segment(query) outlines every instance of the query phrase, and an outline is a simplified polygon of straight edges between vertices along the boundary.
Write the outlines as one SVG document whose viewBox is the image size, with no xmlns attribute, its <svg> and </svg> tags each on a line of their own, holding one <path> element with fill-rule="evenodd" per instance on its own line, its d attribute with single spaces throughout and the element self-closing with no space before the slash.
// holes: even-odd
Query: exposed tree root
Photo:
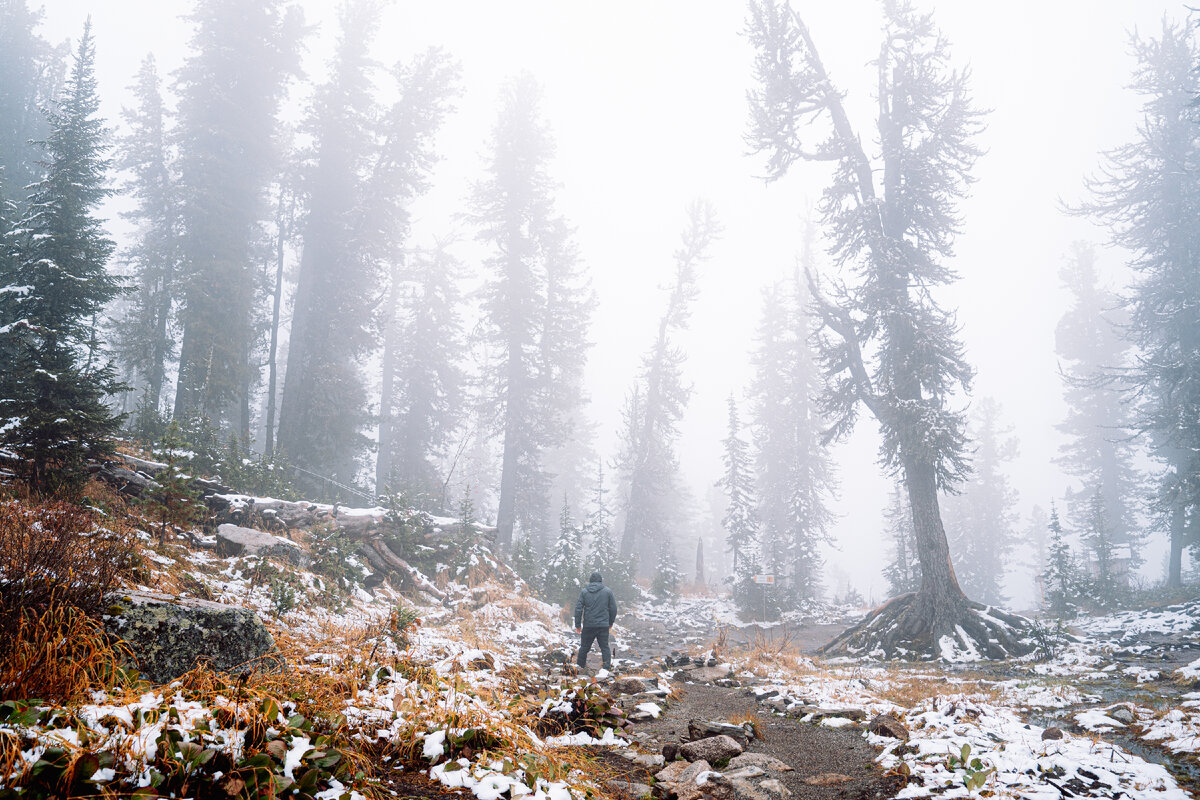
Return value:
<svg viewBox="0 0 1200 800">
<path fill-rule="evenodd" d="M 932 599 L 922 592 L 904 594 L 892 599 L 820 649 L 825 655 L 907 660 L 941 660 L 953 662 L 1005 659 L 1030 655 L 1040 650 L 1047 654 L 1047 647 L 1040 628 L 1032 620 L 966 599 L 935 609 Z"/>
</svg>

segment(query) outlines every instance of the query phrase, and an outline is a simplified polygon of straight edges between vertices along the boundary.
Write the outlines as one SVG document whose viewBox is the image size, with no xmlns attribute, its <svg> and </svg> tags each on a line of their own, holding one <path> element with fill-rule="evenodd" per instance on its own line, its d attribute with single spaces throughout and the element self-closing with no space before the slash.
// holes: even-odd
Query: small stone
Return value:
<svg viewBox="0 0 1200 800">
<path fill-rule="evenodd" d="M 793 771 L 793 768 L 781 760 L 763 753 L 747 752 L 732 758 L 727 766 L 732 769 L 739 769 L 747 767 L 756 767 L 777 772 Z"/>
<path fill-rule="evenodd" d="M 730 759 L 743 753 L 743 747 L 734 739 L 726 735 L 719 735 L 690 742 L 680 747 L 680 754 L 689 761 L 698 762 L 702 760 L 710 762 L 716 762 Z"/>
<path fill-rule="evenodd" d="M 651 787 L 645 784 L 636 782 L 630 782 L 625 780 L 611 779 L 606 782 L 606 785 L 616 790 L 626 793 L 630 796 L 635 797 L 643 797 L 651 794 Z"/>
<path fill-rule="evenodd" d="M 777 779 L 773 778 L 761 781 L 758 785 L 760 789 L 764 790 L 773 795 L 784 798 L 792 796 L 792 792 L 788 789 Z"/>
<path fill-rule="evenodd" d="M 626 676 L 618 679 L 613 682 L 611 689 L 613 693 L 635 695 L 645 692 L 647 688 L 646 682 L 641 678 L 630 676 Z"/>
<path fill-rule="evenodd" d="M 693 719 L 688 722 L 688 736 L 690 740 L 697 740 L 723 734 L 729 736 L 737 741 L 745 748 L 748 744 L 751 734 L 745 727 L 725 722 L 707 721 L 708 722 Z"/>
<path fill-rule="evenodd" d="M 1137 720 L 1135 715 L 1129 707 L 1125 706 L 1120 706 L 1107 713 L 1111 718 L 1127 725 L 1135 723 Z"/>
<path fill-rule="evenodd" d="M 747 766 L 731 771 L 727 770 L 723 773 L 726 778 L 730 780 L 739 779 L 748 780 L 764 776 L 766 772 L 758 766 Z"/>
<path fill-rule="evenodd" d="M 664 768 L 654 775 L 655 780 L 660 783 L 672 783 L 677 782 L 679 777 L 689 766 L 688 762 L 684 761 L 673 761 Z"/>
<path fill-rule="evenodd" d="M 811 786 L 824 787 L 838 786 L 847 783 L 852 782 L 854 779 L 850 776 L 838 773 L 823 773 L 803 779 L 804 783 Z"/>
<path fill-rule="evenodd" d="M 695 783 L 697 778 L 703 774 L 712 771 L 712 768 L 708 761 L 702 760 L 697 760 L 685 766 L 679 773 L 675 781 L 678 784 L 691 784 Z M 677 763 L 686 763 L 684 762 L 674 762 Z"/>
<path fill-rule="evenodd" d="M 674 742 L 668 742 L 662 746 L 662 754 L 666 762 L 674 761 L 678 758 L 679 752 L 679 744 Z"/>
<path fill-rule="evenodd" d="M 666 762 L 664 756 L 657 754 L 640 754 L 633 759 L 633 763 L 649 768 L 662 768 Z"/>
<path fill-rule="evenodd" d="M 1051 727 L 1044 730 L 1041 736 L 1042 740 L 1062 740 L 1064 737 L 1064 732 L 1058 727 Z"/>
<path fill-rule="evenodd" d="M 908 729 L 897 717 L 891 714 L 880 714 L 873 718 L 868 725 L 868 731 L 874 734 L 904 741 L 908 741 L 910 737 Z"/>
</svg>

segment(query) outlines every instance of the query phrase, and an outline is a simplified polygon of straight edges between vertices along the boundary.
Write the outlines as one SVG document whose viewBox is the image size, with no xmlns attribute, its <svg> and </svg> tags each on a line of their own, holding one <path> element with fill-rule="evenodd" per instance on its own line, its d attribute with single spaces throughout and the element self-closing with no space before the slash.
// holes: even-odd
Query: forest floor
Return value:
<svg viewBox="0 0 1200 800">
<path fill-rule="evenodd" d="M 232 797 L 230 768 L 247 775 L 246 731 L 270 737 L 257 763 L 280 783 L 318 775 L 317 800 L 465 793 L 479 800 L 628 800 L 632 784 L 648 784 L 663 767 L 662 752 L 691 737 L 690 724 L 751 726 L 748 752 L 780 759 L 777 790 L 748 789 L 738 800 L 964 797 L 975 795 L 1052 800 L 1076 797 L 1184 800 L 1200 788 L 1200 602 L 1076 620 L 1051 657 L 994 664 L 896 663 L 818 657 L 814 651 L 855 619 L 848 609 L 815 607 L 807 616 L 769 627 L 739 623 L 727 597 L 691 596 L 624 607 L 614 632 L 617 676 L 570 674 L 576 641 L 566 611 L 524 595 L 507 568 L 436 576 L 444 597 L 397 593 L 387 582 L 355 585 L 328 604 L 329 579 L 294 564 L 251 556 L 221 556 L 202 538 L 167 541 L 142 534 L 143 588 L 253 610 L 275 637 L 289 672 L 225 679 L 202 670 L 173 683 L 93 691 L 65 706 L 0 704 L 0 765 L 25 766 L 0 778 L 0 796 L 19 783 L 86 768 L 76 779 L 93 795 L 120 796 L 160 778 L 163 769 L 194 783 L 202 778 Z M 356 752 L 360 773 L 328 765 L 320 740 Z M 392 627 L 399 602 L 422 620 L 399 638 Z M 181 767 L 170 758 L 180 737 L 201 762 Z M 885 714 L 903 731 L 884 736 L 874 721 Z M 288 536 L 310 551 L 319 541 L 299 531 Z M 609 701 L 628 712 L 629 724 L 602 710 Z M 301 727 L 317 720 L 337 721 L 325 734 Z M 294 589 L 296 602 L 280 607 L 280 586 Z M 621 679 L 640 675 L 642 689 L 620 689 Z M 567 731 L 551 723 L 562 708 Z"/>
</svg>

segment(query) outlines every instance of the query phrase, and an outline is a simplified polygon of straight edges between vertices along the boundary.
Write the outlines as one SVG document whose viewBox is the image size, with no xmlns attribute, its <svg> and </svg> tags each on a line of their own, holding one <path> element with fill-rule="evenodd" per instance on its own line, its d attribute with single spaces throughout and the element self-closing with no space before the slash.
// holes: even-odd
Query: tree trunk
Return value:
<svg viewBox="0 0 1200 800">
<path fill-rule="evenodd" d="M 394 432 L 393 405 L 396 349 L 399 344 L 396 340 L 396 315 L 397 286 L 399 278 L 399 267 L 394 267 L 392 271 L 386 308 L 383 347 L 381 366 L 381 388 L 379 418 L 379 436 L 376 469 L 376 494 L 382 493 L 385 487 L 394 490 L 390 485 L 393 469 Z"/>
<path fill-rule="evenodd" d="M 281 187 L 279 199 L 279 210 L 277 215 L 276 270 L 273 296 L 272 317 L 268 355 L 268 383 L 264 443 L 264 454 L 269 459 L 273 457 L 275 448 L 275 426 L 277 383 L 277 359 L 281 310 L 282 288 L 285 259 L 285 235 L 283 201 L 283 191 Z"/>
<path fill-rule="evenodd" d="M 934 642 L 942 635 L 952 632 L 960 618 L 967 600 L 957 581 L 950 556 L 948 542 L 941 518 L 933 466 L 906 459 L 904 471 L 906 487 L 913 519 L 917 551 L 922 570 L 922 583 L 916 599 L 916 613 L 910 620 L 909 634 L 915 637 L 923 633 L 917 626 L 925 627 Z"/>
<path fill-rule="evenodd" d="M 511 424 L 506 421 L 506 425 L 502 461 L 502 468 L 497 515 L 497 545 L 503 551 L 507 551 L 512 545 L 515 520 L 515 502 L 517 455 L 515 439 Z"/>
<path fill-rule="evenodd" d="M 1167 588 L 1180 588 L 1182 584 L 1182 558 L 1185 542 L 1185 517 L 1183 505 L 1177 502 L 1172 509 L 1169 534 L 1170 538 L 1170 552 L 1168 565 Z"/>
</svg>

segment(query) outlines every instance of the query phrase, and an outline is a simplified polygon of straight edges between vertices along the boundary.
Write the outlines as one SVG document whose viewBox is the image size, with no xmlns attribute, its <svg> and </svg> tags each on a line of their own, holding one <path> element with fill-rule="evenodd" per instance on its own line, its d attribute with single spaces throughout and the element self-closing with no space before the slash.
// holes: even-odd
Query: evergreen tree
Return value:
<svg viewBox="0 0 1200 800">
<path fill-rule="evenodd" d="M 885 525 L 890 538 L 890 560 L 884 570 L 884 575 L 888 582 L 890 596 L 894 597 L 919 590 L 921 583 L 920 567 L 916 546 L 912 515 L 903 486 L 897 483 L 892 492 L 890 501 L 885 513 Z"/>
<path fill-rule="evenodd" d="M 580 528 L 574 525 L 569 505 L 564 501 L 560 514 L 557 540 L 549 551 L 545 560 L 540 583 L 542 596 L 549 602 L 557 605 L 566 606 L 573 602 L 577 597 L 584 584 L 583 566 L 582 535 Z"/>
<path fill-rule="evenodd" d="M 1138 61 L 1131 88 L 1145 99 L 1135 139 L 1108 153 L 1101 178 L 1088 183 L 1095 199 L 1079 210 L 1110 226 L 1111 242 L 1133 253 L 1129 264 L 1138 276 L 1124 303 L 1129 315 L 1126 331 L 1139 354 L 1134 364 L 1116 374 L 1120 383 L 1131 387 L 1138 401 L 1134 429 L 1144 435 L 1153 456 L 1161 463 L 1152 507 L 1171 538 L 1167 585 L 1180 586 L 1183 549 L 1195 543 L 1200 515 L 1200 284 L 1194 279 L 1200 267 L 1200 228 L 1195 223 L 1200 211 L 1200 187 L 1197 179 L 1200 156 L 1200 111 L 1195 101 L 1200 94 L 1200 44 L 1194 24 L 1179 24 L 1164 18 L 1158 39 L 1132 34 L 1131 46 Z M 1115 532 L 1121 532 L 1126 522 L 1115 509 L 1107 512 Z M 1106 499 L 1119 489 L 1108 484 L 1099 487 Z"/>
<path fill-rule="evenodd" d="M 262 240 L 261 224 L 267 207 L 265 193 L 277 165 L 276 117 L 287 79 L 298 68 L 299 11 L 292 7 L 285 11 L 284 0 L 265 0 L 249 5 L 239 0 L 209 0 L 194 7 L 191 51 L 177 75 L 177 92 L 180 97 L 177 132 L 179 186 L 186 188 L 179 195 L 181 327 L 179 376 L 173 414 L 187 426 L 187 418 L 204 419 L 217 426 L 227 421 L 242 437 L 249 437 L 249 393 L 256 377 L 249 361 L 259 329 L 257 288 L 254 270 Z"/>
<path fill-rule="evenodd" d="M 377 486 L 399 489 L 416 498 L 438 498 L 441 482 L 439 459 L 445 456 L 450 435 L 462 418 L 466 378 L 461 365 L 464 349 L 460 310 L 461 300 L 456 284 L 459 273 L 458 264 L 442 243 L 432 251 L 415 250 L 409 268 L 402 271 L 394 287 L 394 316 L 385 334 L 385 384 L 391 385 L 386 409 L 381 407 L 379 457 L 377 463 Z"/>
<path fill-rule="evenodd" d="M 591 502 L 591 510 L 587 516 L 582 529 L 583 538 L 589 549 L 584 572 L 600 571 L 606 583 L 620 602 L 634 601 L 638 593 L 634 580 L 636 565 L 631 559 L 622 555 L 613 534 L 611 523 L 612 516 L 606 503 L 602 461 L 599 462 Z"/>
<path fill-rule="evenodd" d="M 659 599 L 669 599 L 677 596 L 682 578 L 672 543 L 668 540 L 663 540 L 659 547 L 651 589 L 652 594 Z"/>
<path fill-rule="evenodd" d="M 1067 365 L 1063 368 L 1068 415 L 1058 429 L 1068 437 L 1058 462 L 1081 483 L 1067 498 L 1075 526 L 1085 525 L 1091 515 L 1094 496 L 1100 493 L 1112 542 L 1135 547 L 1138 537 L 1134 504 L 1138 486 L 1129 434 L 1131 405 L 1118 386 L 1103 378 L 1125 371 L 1129 364 L 1130 342 L 1120 335 L 1127 316 L 1118 312 L 1119 298 L 1100 285 L 1093 246 L 1077 242 L 1060 276 L 1073 297 L 1073 305 L 1061 318 L 1056 333 L 1057 354 Z"/>
<path fill-rule="evenodd" d="M 179 228 L 177 193 L 167 138 L 167 115 L 161 92 L 161 84 L 154 56 L 145 57 L 132 89 L 138 105 L 123 112 L 128 131 L 118 142 L 116 166 L 130 174 L 121 187 L 124 194 L 136 200 L 136 207 L 122 215 L 135 226 L 134 243 L 120 254 L 131 270 L 133 290 L 131 300 L 115 327 L 113 339 L 116 358 L 141 398 L 137 419 L 143 427 L 159 415 L 168 362 L 175 356 L 175 339 L 172 333 L 173 299 L 176 294 L 179 264 L 178 244 Z"/>
<path fill-rule="evenodd" d="M 831 436 L 845 436 L 853 429 L 862 405 L 876 418 L 882 432 L 881 464 L 903 480 L 910 502 L 923 577 L 921 590 L 904 602 L 887 605 L 830 644 L 829 648 L 938 653 L 944 636 L 993 658 L 1030 650 L 1032 639 L 974 608 L 955 580 L 937 494 L 960 483 L 968 467 L 964 413 L 950 406 L 958 392 L 968 390 L 973 374 L 965 359 L 953 312 L 938 303 L 935 291 L 956 278 L 947 264 L 960 223 L 958 205 L 966 195 L 978 149 L 973 141 L 983 124 L 969 97 L 967 74 L 951 66 L 948 44 L 928 14 L 920 14 L 905 0 L 886 3 L 883 41 L 878 60 L 876 136 L 861 137 L 852 124 L 840 92 L 828 76 L 806 26 L 785 0 L 753 0 L 748 34 L 755 49 L 758 87 L 750 92 L 753 148 L 768 153 L 768 177 L 778 179 L 798 160 L 834 161 L 833 179 L 824 194 L 821 213 L 836 267 L 849 277 L 835 282 L 832 299 L 814 292 L 823 327 L 817 341 L 828 387 L 820 407 L 831 423 Z M 805 146 L 806 130 L 824 124 L 816 146 Z M 878 143 L 873 157 L 864 148 L 864 140 Z"/>
<path fill-rule="evenodd" d="M 483 292 L 487 335 L 495 359 L 491 366 L 489 394 L 498 413 L 502 441 L 501 474 L 497 521 L 499 545 L 510 548 L 516 525 L 536 543 L 548 535 L 548 491 L 552 480 L 544 466 L 544 451 L 563 442 L 569 410 L 582 400 L 578 377 L 585 351 L 586 313 L 578 320 L 558 319 L 559 315 L 585 311 L 578 302 L 584 296 L 570 229 L 555 208 L 552 183 L 548 170 L 554 147 L 539 108 L 541 91 L 527 74 L 505 84 L 501 113 L 493 132 L 485 178 L 475 187 L 473 215 L 481 240 L 491 251 L 485 263 L 491 276 Z"/>
<path fill-rule="evenodd" d="M 39 9 L 31 9 L 27 0 L 0 0 L 0 165 L 5 191 L 0 198 L 13 201 L 25 200 L 23 189 L 43 178 L 43 160 L 33 143 L 45 141 L 49 135 L 49 120 L 43 109 L 54 107 L 63 77 L 66 53 L 49 45 L 36 31 L 44 13 Z"/>
<path fill-rule="evenodd" d="M 723 464 L 724 474 L 717 484 L 726 492 L 729 502 L 722 523 L 727 533 L 727 547 L 733 558 L 733 568 L 736 573 L 740 559 L 745 561 L 745 556 L 760 549 L 759 530 L 754 492 L 754 476 L 747 444 L 740 436 L 741 427 L 733 394 L 728 397 L 728 434 L 724 442 Z"/>
<path fill-rule="evenodd" d="M 447 112 L 456 69 L 435 49 L 417 58 L 412 65 L 396 67 L 399 98 L 386 114 L 377 109 L 368 51 L 383 7 L 379 0 L 357 0 L 342 7 L 342 29 L 329 82 L 318 90 L 308 125 L 313 144 L 311 163 L 304 177 L 307 201 L 303 227 L 303 251 L 299 266 L 280 415 L 278 444 L 293 463 L 349 485 L 354 482 L 369 441 L 363 432 L 369 420 L 367 383 L 360 364 L 377 346 L 377 318 L 364 310 L 371 308 L 384 277 L 382 263 L 400 258 L 409 227 L 409 202 L 425 190 L 433 163 L 432 140 Z"/>
<path fill-rule="evenodd" d="M 160 546 L 165 543 L 168 526 L 189 527 L 200 519 L 205 507 L 200 500 L 200 494 L 191 487 L 191 477 L 182 470 L 181 462 L 184 458 L 186 444 L 181 437 L 178 424 L 172 420 L 157 449 L 163 458 L 165 466 L 155 477 L 152 485 L 142 498 L 150 517 L 157 521 L 159 530 L 158 536 Z"/>
<path fill-rule="evenodd" d="M 996 605 L 1005 602 L 1003 583 L 1010 554 L 1017 543 L 1017 495 L 1003 471 L 1003 465 L 1017 456 L 1018 446 L 1011 427 L 1001 426 L 999 405 L 993 398 L 984 398 L 978 405 L 971 437 L 975 440 L 974 469 L 959 493 L 945 497 L 946 526 L 957 575 L 965 591 L 984 602 Z"/>
<path fill-rule="evenodd" d="M 629 490 L 620 545 L 622 554 L 646 565 L 661 555 L 663 547 L 673 548 L 673 532 L 679 523 L 676 506 L 680 492 L 675 444 L 678 434 L 678 427 L 691 393 L 683 380 L 682 370 L 686 355 L 674 339 L 688 327 L 692 304 L 697 294 L 697 268 L 705 259 L 720 230 L 711 205 L 699 201 L 688 208 L 688 222 L 682 237 L 681 247 L 674 253 L 675 277 L 654 343 L 643 361 L 642 372 L 627 400 L 622 448 L 617 462 Z"/>
<path fill-rule="evenodd" d="M 1086 590 L 1092 605 L 1100 610 L 1110 610 L 1120 607 L 1128 594 L 1127 573 L 1117 570 L 1118 548 L 1108 512 L 1108 505 L 1104 494 L 1098 487 L 1091 497 L 1079 529 L 1081 543 L 1090 553 L 1089 574 L 1086 581 Z"/>
<path fill-rule="evenodd" d="M 39 144 L 44 154 L 45 176 L 31 187 L 26 216 L 15 224 L 13 257 L 0 260 L 0 421 L 0 442 L 21 457 L 20 475 L 34 491 L 77 490 L 86 479 L 86 460 L 112 451 L 111 437 L 121 422 L 104 403 L 104 397 L 120 389 L 112 364 L 103 362 L 94 322 L 105 304 L 118 295 L 121 285 L 106 267 L 114 247 L 94 212 L 109 193 L 104 181 L 109 164 L 94 72 L 95 53 L 90 21 L 85 25 L 66 83 L 53 109 L 48 112 L 49 136 Z"/>
<path fill-rule="evenodd" d="M 1041 576 L 1043 591 L 1043 604 L 1052 615 L 1060 619 L 1072 617 L 1078 612 L 1078 576 L 1069 546 L 1065 541 L 1057 510 L 1052 503 L 1048 527 L 1049 535 L 1048 560 Z"/>
<path fill-rule="evenodd" d="M 821 438 L 823 433 L 820 418 L 812 400 L 820 392 L 820 375 L 813 361 L 807 341 L 811 326 L 805 310 L 808 297 L 797 273 L 790 281 L 775 283 L 764 292 L 763 310 L 752 360 L 756 372 L 751 388 L 752 412 L 759 505 L 764 553 L 780 576 L 776 591 L 786 595 L 789 606 L 815 599 L 819 595 L 823 563 L 821 546 L 831 541 L 829 531 L 833 516 L 828 504 L 837 491 L 833 468 Z M 810 262 L 811 245 L 805 249 L 805 262 Z"/>
</svg>

